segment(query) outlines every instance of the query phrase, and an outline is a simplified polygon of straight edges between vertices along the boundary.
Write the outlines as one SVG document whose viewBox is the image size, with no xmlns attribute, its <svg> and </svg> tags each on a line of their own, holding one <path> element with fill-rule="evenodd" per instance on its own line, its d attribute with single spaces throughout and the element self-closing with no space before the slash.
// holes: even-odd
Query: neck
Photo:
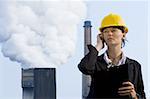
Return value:
<svg viewBox="0 0 150 99">
<path fill-rule="evenodd" d="M 112 60 L 116 59 L 120 59 L 121 57 L 122 49 L 121 51 L 121 46 L 117 45 L 119 46 L 114 46 L 108 47 L 108 57 Z"/>
</svg>

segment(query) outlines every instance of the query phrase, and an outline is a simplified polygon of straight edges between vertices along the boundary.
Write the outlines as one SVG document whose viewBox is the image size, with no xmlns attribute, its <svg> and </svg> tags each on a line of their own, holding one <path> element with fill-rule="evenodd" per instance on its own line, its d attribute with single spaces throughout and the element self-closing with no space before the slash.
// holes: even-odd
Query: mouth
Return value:
<svg viewBox="0 0 150 99">
<path fill-rule="evenodd" d="M 113 40 L 113 38 L 108 38 L 108 40 Z"/>
</svg>

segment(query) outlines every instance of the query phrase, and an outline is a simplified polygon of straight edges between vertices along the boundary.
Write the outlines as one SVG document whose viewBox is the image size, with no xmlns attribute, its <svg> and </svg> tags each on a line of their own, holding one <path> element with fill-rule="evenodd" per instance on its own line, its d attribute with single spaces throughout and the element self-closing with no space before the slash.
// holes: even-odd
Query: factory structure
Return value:
<svg viewBox="0 0 150 99">
<path fill-rule="evenodd" d="M 32 68 L 30 69 L 22 69 L 22 93 L 23 91 L 22 96 L 23 94 L 22 99 L 56 99 L 56 72 L 55 68 Z"/>
</svg>

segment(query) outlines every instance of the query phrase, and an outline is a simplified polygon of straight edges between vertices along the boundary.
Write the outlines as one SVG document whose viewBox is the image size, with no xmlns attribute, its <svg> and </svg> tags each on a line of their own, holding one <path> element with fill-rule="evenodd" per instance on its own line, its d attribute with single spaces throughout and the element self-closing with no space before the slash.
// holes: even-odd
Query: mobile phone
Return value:
<svg viewBox="0 0 150 99">
<path fill-rule="evenodd" d="M 104 48 L 104 44 L 105 42 L 103 36 L 102 38 L 102 34 L 99 34 L 99 36 L 102 41 L 103 47 L 101 48 Z"/>
</svg>

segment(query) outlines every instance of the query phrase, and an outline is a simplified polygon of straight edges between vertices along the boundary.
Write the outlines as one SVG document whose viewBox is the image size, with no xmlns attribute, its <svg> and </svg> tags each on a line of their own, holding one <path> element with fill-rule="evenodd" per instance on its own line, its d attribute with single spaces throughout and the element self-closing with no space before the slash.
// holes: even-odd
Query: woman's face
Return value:
<svg viewBox="0 0 150 99">
<path fill-rule="evenodd" d="M 103 36 L 104 40 L 108 46 L 112 46 L 120 44 L 121 45 L 123 37 L 125 37 L 125 33 L 122 33 L 122 31 L 120 29 L 112 27 L 107 27 L 109 28 L 104 29 L 102 33 L 102 38 Z"/>
</svg>

